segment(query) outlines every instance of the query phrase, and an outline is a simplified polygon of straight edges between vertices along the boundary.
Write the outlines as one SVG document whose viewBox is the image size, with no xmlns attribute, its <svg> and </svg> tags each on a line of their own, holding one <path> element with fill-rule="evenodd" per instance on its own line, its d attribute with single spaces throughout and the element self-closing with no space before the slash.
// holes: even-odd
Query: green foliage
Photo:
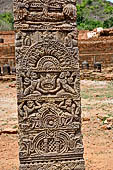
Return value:
<svg viewBox="0 0 113 170">
<path fill-rule="evenodd" d="M 104 12 L 107 14 L 112 14 L 113 12 L 113 7 L 108 4 L 106 4 Z"/>
<path fill-rule="evenodd" d="M 8 12 L 0 14 L 0 30 L 13 30 L 13 27 L 14 21 L 12 13 Z"/>
<path fill-rule="evenodd" d="M 92 4 L 93 0 L 87 0 L 87 4 L 90 5 Z"/>
<path fill-rule="evenodd" d="M 77 4 L 77 21 L 78 29 L 81 30 L 93 30 L 94 28 L 101 27 L 108 28 L 113 26 L 113 17 L 110 16 L 113 16 L 113 6 L 110 5 L 109 2 L 101 0 L 94 0 L 96 1 L 90 0 L 83 0 L 81 4 Z"/>
<path fill-rule="evenodd" d="M 109 19 L 104 21 L 103 26 L 104 28 L 108 28 L 113 27 L 113 17 L 112 17 Z"/>
<path fill-rule="evenodd" d="M 78 29 L 83 30 L 81 29 L 86 30 L 90 30 L 90 31 L 94 29 L 95 28 L 99 27 L 103 27 L 103 23 L 101 21 L 90 19 L 85 19 L 84 23 L 80 23 L 80 26 L 79 24 Z"/>
</svg>

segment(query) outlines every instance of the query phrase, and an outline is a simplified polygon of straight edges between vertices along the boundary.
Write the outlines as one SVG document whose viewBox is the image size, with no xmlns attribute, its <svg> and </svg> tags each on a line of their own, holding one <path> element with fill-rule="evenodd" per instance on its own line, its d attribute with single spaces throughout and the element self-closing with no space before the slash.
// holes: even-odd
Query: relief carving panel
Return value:
<svg viewBox="0 0 113 170">
<path fill-rule="evenodd" d="M 15 23 L 15 27 L 20 29 L 31 30 L 37 29 L 40 30 L 48 30 L 46 29 L 53 30 L 74 30 L 74 29 L 76 25 L 76 8 L 75 3 L 76 5 L 76 0 L 59 0 L 61 1 L 55 0 L 21 0 L 14 0 L 14 7 Z"/>
<path fill-rule="evenodd" d="M 83 147 L 81 131 L 81 111 L 80 88 L 79 59 L 78 42 L 77 40 L 78 32 L 76 28 L 76 1 L 74 0 L 22 0 L 14 0 L 15 29 L 17 29 L 16 38 L 16 52 L 17 74 L 17 86 L 18 108 L 19 136 L 19 144 L 20 148 L 19 152 L 20 166 L 20 170 L 59 170 L 66 170 L 66 168 L 70 170 L 74 167 L 74 170 L 84 170 Z"/>
</svg>

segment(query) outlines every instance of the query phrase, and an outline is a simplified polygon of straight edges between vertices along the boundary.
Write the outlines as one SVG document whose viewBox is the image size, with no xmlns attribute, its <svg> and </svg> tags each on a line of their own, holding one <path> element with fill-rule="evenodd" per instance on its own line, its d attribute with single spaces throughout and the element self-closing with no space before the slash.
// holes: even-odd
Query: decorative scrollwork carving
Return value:
<svg viewBox="0 0 113 170">
<path fill-rule="evenodd" d="M 73 29 L 73 31 L 75 26 L 74 22 L 76 21 L 76 9 L 75 2 L 70 0 L 69 1 L 63 0 L 59 2 L 55 1 L 57 0 L 45 1 L 38 0 L 24 1 L 24 0 L 22 1 L 14 0 L 14 5 L 15 23 L 15 27 L 19 28 L 23 29 L 22 28 L 26 29 L 26 24 L 28 29 L 32 26 L 33 26 L 38 29 L 42 30 L 45 29 L 45 30 L 52 29 L 50 30 L 54 29 L 58 30 L 63 28 L 64 26 L 64 29 Z M 67 26 L 66 24 L 67 22 Z"/>
<path fill-rule="evenodd" d="M 19 135 L 19 143 L 20 147 L 19 152 L 20 166 L 20 170 L 80 170 L 84 170 L 83 150 L 83 146 L 81 134 L 81 112 L 80 89 L 79 59 L 78 40 L 77 41 L 78 32 L 76 28 L 76 0 L 14 0 L 15 29 L 17 29 L 16 38 L 16 52 L 17 74 L 17 93 L 18 101 Z"/>
</svg>

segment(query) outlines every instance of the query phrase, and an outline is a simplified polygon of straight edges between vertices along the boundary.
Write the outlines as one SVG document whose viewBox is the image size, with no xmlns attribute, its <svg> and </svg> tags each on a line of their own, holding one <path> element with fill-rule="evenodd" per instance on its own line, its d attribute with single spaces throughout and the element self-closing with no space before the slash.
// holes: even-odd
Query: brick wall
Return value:
<svg viewBox="0 0 113 170">
<path fill-rule="evenodd" d="M 95 38 L 87 40 L 79 40 L 79 44 L 80 60 L 80 67 L 82 63 L 82 62 L 86 60 L 86 62 L 87 60 L 90 66 L 90 68 L 93 67 L 94 61 L 99 62 L 101 62 L 102 66 L 102 67 L 106 67 L 113 66 L 113 36 L 105 36 L 103 37 Z"/>
<path fill-rule="evenodd" d="M 78 38 L 79 40 L 83 40 L 88 38 L 87 35 L 87 33 L 90 31 L 88 30 L 81 30 L 80 32 L 79 30 Z"/>
<path fill-rule="evenodd" d="M 15 66 L 15 32 L 13 31 L 3 31 L 1 32 L 0 33 L 0 39 L 3 39 L 3 43 L 0 43 L 0 64 L 1 68 L 4 64 L 10 64 L 11 68 L 14 64 Z"/>
</svg>

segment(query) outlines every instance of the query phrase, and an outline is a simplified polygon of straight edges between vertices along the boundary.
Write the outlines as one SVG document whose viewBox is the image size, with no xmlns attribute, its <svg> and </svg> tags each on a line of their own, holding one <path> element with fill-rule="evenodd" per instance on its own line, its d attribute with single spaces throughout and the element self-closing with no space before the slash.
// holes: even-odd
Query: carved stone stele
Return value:
<svg viewBox="0 0 113 170">
<path fill-rule="evenodd" d="M 81 110 L 80 89 L 79 60 L 77 40 L 78 33 L 76 27 L 76 0 L 14 0 L 14 7 L 15 27 L 17 31 L 16 36 L 16 52 L 17 74 L 17 88 L 19 131 L 19 148 L 20 170 L 84 170 L 83 147 L 81 131 Z"/>
</svg>

